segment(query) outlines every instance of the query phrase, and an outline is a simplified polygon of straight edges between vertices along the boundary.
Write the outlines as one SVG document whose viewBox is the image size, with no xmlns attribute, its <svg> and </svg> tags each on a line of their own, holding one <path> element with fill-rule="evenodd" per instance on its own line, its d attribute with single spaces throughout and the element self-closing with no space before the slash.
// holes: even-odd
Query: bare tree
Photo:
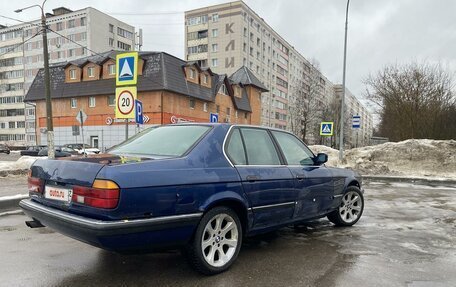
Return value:
<svg viewBox="0 0 456 287">
<path fill-rule="evenodd" d="M 387 66 L 375 75 L 371 75 L 365 80 L 367 97 L 378 106 L 380 115 L 379 133 L 383 136 L 387 137 L 394 141 L 412 138 L 455 139 L 456 135 L 455 121 L 456 117 L 456 101 L 452 76 L 438 64 L 434 65 L 423 63 L 412 63 L 405 65 L 393 65 Z"/>
<path fill-rule="evenodd" d="M 306 142 L 318 140 L 318 128 L 316 129 L 321 118 L 321 114 L 324 107 L 324 101 L 322 96 L 323 88 L 320 81 L 321 77 L 321 73 L 319 70 L 319 65 L 314 59 L 311 64 L 304 63 L 302 67 L 298 67 L 302 72 L 301 76 L 294 81 L 290 91 L 290 101 L 289 108 L 290 124 L 292 132 L 299 136 L 302 140 Z"/>
</svg>

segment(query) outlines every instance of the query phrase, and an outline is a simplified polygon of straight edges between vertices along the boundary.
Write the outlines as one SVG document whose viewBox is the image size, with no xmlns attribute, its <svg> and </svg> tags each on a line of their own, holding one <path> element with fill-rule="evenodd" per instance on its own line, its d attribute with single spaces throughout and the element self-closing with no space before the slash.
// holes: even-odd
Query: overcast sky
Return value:
<svg viewBox="0 0 456 287">
<path fill-rule="evenodd" d="M 456 0 L 351 0 L 349 12 L 348 54 L 347 63 L 347 87 L 360 99 L 363 95 L 365 88 L 362 82 L 370 73 L 375 73 L 387 64 L 420 61 L 440 62 L 444 67 L 454 73 L 456 69 Z M 302 54 L 308 59 L 315 58 L 320 64 L 322 72 L 334 83 L 342 83 L 343 42 L 346 0 L 267 0 L 245 0 L 248 5 Z M 227 2 L 218 0 L 129 0 L 89 1 L 47 0 L 46 8 L 50 13 L 52 8 L 63 6 L 74 10 L 91 6 L 144 30 L 144 50 L 165 51 L 182 58 L 184 54 L 184 11 L 201 7 Z M 37 18 L 40 12 L 37 8 L 18 14 L 12 12 L 16 9 L 42 2 L 30 0 L 0 1 L 0 15 L 26 20 Z M 0 18 L 0 24 L 17 24 L 13 21 Z M 149 13 L 149 15 L 138 15 L 141 13 Z"/>
</svg>

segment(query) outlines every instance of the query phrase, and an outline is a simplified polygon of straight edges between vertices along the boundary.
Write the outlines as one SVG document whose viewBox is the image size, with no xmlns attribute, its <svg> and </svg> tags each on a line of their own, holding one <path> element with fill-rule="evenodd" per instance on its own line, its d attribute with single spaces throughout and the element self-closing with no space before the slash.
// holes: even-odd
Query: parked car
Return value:
<svg viewBox="0 0 456 287">
<path fill-rule="evenodd" d="M 38 156 L 39 151 L 42 149 L 48 147 L 44 145 L 38 145 L 36 146 L 28 146 L 25 150 L 21 150 L 20 153 L 20 155 L 25 156 L 23 155 L 30 156 Z"/>
<path fill-rule="evenodd" d="M 3 144 L 0 144 L 0 153 L 10 154 L 10 150 L 9 147 Z"/>
<path fill-rule="evenodd" d="M 279 129 L 223 124 L 180 124 L 151 128 L 142 132 L 101 155 L 53 160 L 39 159 L 32 165 L 28 180 L 30 199 L 21 200 L 20 205 L 26 214 L 34 220 L 26 222 L 29 227 L 47 226 L 71 237 L 98 247 L 119 252 L 150 249 L 184 247 L 192 265 L 203 274 L 215 274 L 228 269 L 237 257 L 244 237 L 271 231 L 287 225 L 297 224 L 325 216 L 337 226 L 351 226 L 359 220 L 363 212 L 364 202 L 360 176 L 352 170 L 325 167 L 328 155 L 321 153 L 315 156 L 305 144 L 292 134 Z"/>
<path fill-rule="evenodd" d="M 67 144 L 63 146 L 74 150 L 78 152 L 79 154 L 83 154 L 84 153 L 83 144 L 78 144 Z M 85 149 L 85 154 L 99 154 L 100 152 L 101 151 L 97 148 L 92 147 L 86 144 L 84 145 Z"/>
<path fill-rule="evenodd" d="M 56 146 L 55 149 L 55 157 L 66 157 L 75 156 L 79 155 L 78 152 L 72 149 L 64 147 Z M 45 147 L 39 151 L 38 156 L 48 156 L 48 147 Z"/>
</svg>

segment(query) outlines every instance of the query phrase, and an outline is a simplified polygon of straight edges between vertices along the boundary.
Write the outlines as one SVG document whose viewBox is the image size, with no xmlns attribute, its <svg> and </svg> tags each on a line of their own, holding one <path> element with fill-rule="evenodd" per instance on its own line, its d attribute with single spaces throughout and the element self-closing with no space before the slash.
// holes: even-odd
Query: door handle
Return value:
<svg viewBox="0 0 456 287">
<path fill-rule="evenodd" d="M 301 180 L 307 179 L 306 178 L 305 174 L 297 174 L 296 177 L 296 179 Z"/>
<path fill-rule="evenodd" d="M 246 178 L 246 180 L 252 182 L 260 179 L 260 177 L 255 175 L 248 175 Z"/>
</svg>

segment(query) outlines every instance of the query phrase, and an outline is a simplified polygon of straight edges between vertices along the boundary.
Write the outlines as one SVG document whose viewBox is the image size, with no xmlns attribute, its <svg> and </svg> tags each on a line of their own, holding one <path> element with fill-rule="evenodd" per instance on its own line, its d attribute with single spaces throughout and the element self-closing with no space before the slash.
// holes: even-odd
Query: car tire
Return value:
<svg viewBox="0 0 456 287">
<path fill-rule="evenodd" d="M 349 186 L 342 197 L 340 205 L 336 210 L 328 214 L 327 218 L 333 223 L 337 226 L 351 226 L 355 224 L 361 218 L 364 208 L 364 198 L 362 193 L 358 187 L 354 186 Z"/>
<path fill-rule="evenodd" d="M 191 265 L 198 271 L 206 275 L 212 275 L 220 273 L 227 270 L 233 263 L 236 259 L 240 250 L 242 243 L 242 226 L 238 216 L 233 210 L 227 207 L 215 207 L 207 212 L 202 218 L 198 226 L 192 241 L 188 245 L 185 251 Z"/>
</svg>

